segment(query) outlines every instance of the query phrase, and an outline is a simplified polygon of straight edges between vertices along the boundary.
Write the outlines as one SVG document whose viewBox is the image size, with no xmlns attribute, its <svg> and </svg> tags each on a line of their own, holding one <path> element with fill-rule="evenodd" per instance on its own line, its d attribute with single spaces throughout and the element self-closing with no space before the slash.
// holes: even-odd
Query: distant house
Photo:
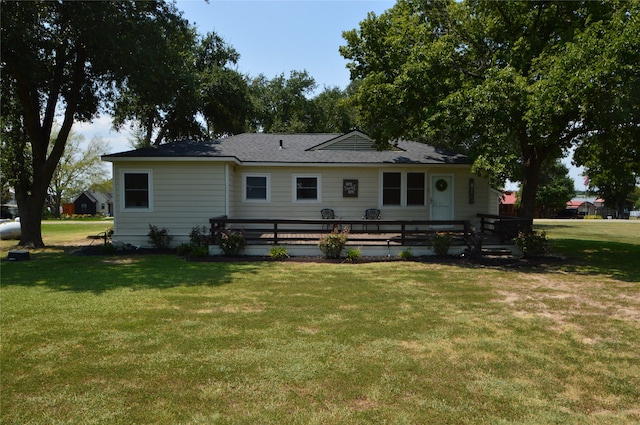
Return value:
<svg viewBox="0 0 640 425">
<path fill-rule="evenodd" d="M 224 216 L 235 219 L 321 219 L 321 209 L 332 209 L 337 218 L 359 220 L 367 209 L 378 209 L 382 220 L 467 220 L 474 224 L 479 224 L 478 214 L 498 214 L 500 192 L 495 191 L 486 179 L 472 173 L 470 161 L 465 155 L 402 139 L 385 150 L 377 150 L 374 141 L 363 132 L 353 131 L 345 134 L 243 134 L 207 142 L 184 141 L 103 156 L 103 160 L 112 162 L 114 183 L 114 240 L 140 246 L 148 245 L 149 224 L 167 228 L 173 237 L 172 244 L 188 242 L 188 236 L 193 226 L 208 226 L 210 218 Z"/>
<path fill-rule="evenodd" d="M 74 207 L 74 213 L 77 214 L 99 215 L 112 216 L 113 214 L 113 197 L 111 193 L 103 192 L 83 191 L 76 199 L 73 203 Z"/>
<path fill-rule="evenodd" d="M 568 201 L 566 205 L 566 209 L 571 210 L 575 210 L 579 216 L 595 215 L 596 211 L 595 200 L 593 199 L 590 200 L 584 199 L 575 198 L 570 201 Z"/>
<path fill-rule="evenodd" d="M 516 204 L 517 200 L 517 196 L 516 192 L 512 191 L 504 191 L 501 196 L 500 199 L 499 214 L 505 216 L 517 216 Z"/>
</svg>

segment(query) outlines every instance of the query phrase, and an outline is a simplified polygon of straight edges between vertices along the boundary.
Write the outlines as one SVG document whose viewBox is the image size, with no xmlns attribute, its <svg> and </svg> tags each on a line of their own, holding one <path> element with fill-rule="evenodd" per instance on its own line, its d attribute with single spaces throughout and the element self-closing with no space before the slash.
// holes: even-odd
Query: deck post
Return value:
<svg viewBox="0 0 640 425">
<path fill-rule="evenodd" d="M 274 245 L 278 245 L 278 226 L 277 222 L 274 222 Z"/>
</svg>

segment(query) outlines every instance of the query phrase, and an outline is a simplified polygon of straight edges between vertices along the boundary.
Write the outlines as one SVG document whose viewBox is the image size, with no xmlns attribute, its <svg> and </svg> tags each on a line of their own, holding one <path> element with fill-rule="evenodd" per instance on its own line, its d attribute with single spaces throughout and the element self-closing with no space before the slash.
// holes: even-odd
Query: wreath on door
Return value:
<svg viewBox="0 0 640 425">
<path fill-rule="evenodd" d="M 443 179 L 440 179 L 436 181 L 435 186 L 438 191 L 442 192 L 446 190 L 448 186 L 448 185 L 447 181 Z"/>
</svg>

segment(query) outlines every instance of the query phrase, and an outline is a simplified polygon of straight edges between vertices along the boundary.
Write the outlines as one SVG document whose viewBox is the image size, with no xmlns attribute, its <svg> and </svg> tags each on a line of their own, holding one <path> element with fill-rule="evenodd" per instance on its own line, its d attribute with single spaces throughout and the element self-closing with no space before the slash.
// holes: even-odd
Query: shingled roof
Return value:
<svg viewBox="0 0 640 425">
<path fill-rule="evenodd" d="M 373 140 L 357 130 L 346 134 L 281 134 L 245 133 L 214 141 L 202 142 L 188 140 L 102 156 L 105 161 L 114 161 L 153 158 L 210 158 L 227 159 L 246 164 L 266 163 L 271 164 L 377 164 L 386 163 L 417 164 L 469 164 L 466 156 L 420 143 L 400 140 L 388 150 L 378 151 L 373 148 Z"/>
</svg>

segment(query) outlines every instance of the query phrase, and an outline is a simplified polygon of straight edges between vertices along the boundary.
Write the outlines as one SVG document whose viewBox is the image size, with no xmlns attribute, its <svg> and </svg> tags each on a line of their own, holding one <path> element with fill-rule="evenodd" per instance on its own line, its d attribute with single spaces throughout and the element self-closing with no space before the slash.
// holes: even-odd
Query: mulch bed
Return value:
<svg viewBox="0 0 640 425">
<path fill-rule="evenodd" d="M 361 257 L 356 261 L 349 261 L 343 258 L 339 259 L 327 259 L 321 256 L 293 256 L 283 259 L 277 259 L 266 256 L 231 256 L 217 255 L 213 256 L 191 258 L 181 256 L 188 262 L 233 263 L 274 262 L 342 264 L 356 264 L 377 263 L 408 262 L 457 265 L 470 267 L 477 266 L 493 266 L 511 268 L 542 268 L 555 266 L 569 263 L 566 258 L 555 256 L 547 256 L 532 258 L 523 258 L 508 256 L 485 256 L 479 257 L 457 256 L 419 256 L 406 260 L 394 256 L 390 257 L 379 256 L 373 257 Z M 175 249 L 158 249 L 144 248 L 119 250 L 112 252 L 104 252 L 100 246 L 88 246 L 73 251 L 72 255 L 122 256 L 161 255 L 176 255 Z"/>
</svg>

